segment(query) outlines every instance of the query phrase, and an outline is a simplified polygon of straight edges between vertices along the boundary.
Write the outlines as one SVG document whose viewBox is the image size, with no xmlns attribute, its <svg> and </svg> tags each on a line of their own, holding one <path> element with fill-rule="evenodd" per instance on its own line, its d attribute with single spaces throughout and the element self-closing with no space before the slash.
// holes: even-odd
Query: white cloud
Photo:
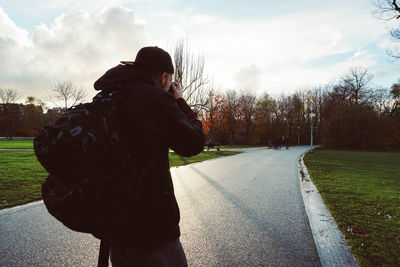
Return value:
<svg viewBox="0 0 400 267">
<path fill-rule="evenodd" d="M 31 50 L 32 43 L 30 39 L 27 31 L 21 28 L 17 27 L 13 21 L 6 15 L 4 11 L 0 7 L 0 56 L 1 60 L 0 67 L 0 87 L 5 89 L 14 87 L 11 81 L 21 79 L 15 76 L 17 76 L 16 70 L 21 67 L 21 64 L 24 64 L 29 56 L 27 52 Z"/>
<path fill-rule="evenodd" d="M 236 84 L 235 88 L 242 89 L 250 89 L 254 90 L 259 88 L 261 84 L 261 76 L 262 72 L 259 67 L 255 66 L 257 65 L 251 64 L 253 65 L 243 67 L 239 69 L 239 71 L 234 74 L 233 78 L 236 83 Z"/>
<path fill-rule="evenodd" d="M 51 25 L 39 25 L 31 35 L 25 30 L 16 26 L 0 9 L 0 55 L 2 59 L 0 66 L 0 87 L 10 87 L 22 90 L 24 95 L 33 94 L 38 96 L 49 89 L 54 82 L 60 80 L 71 80 L 78 86 L 82 85 L 90 90 L 95 79 L 122 59 L 133 59 L 139 48 L 145 45 L 158 45 L 172 52 L 176 40 L 180 38 L 188 38 L 191 51 L 204 54 L 206 71 L 213 76 L 218 87 L 233 89 L 246 86 L 258 87 L 259 93 L 263 91 L 289 92 L 300 88 L 326 83 L 348 71 L 349 67 L 358 66 L 376 68 L 387 57 L 385 49 L 390 45 L 387 34 L 390 27 L 373 17 L 365 0 L 327 2 L 306 1 L 300 5 L 298 10 L 266 17 L 247 18 L 212 15 L 198 12 L 195 6 L 173 9 L 168 5 L 176 0 L 152 0 L 154 9 L 146 5 L 139 19 L 131 9 L 108 7 L 97 13 L 93 13 L 83 10 L 58 16 Z M 79 7 L 91 11 L 109 2 L 105 0 L 101 1 L 90 8 L 88 1 L 80 2 Z M 54 9 L 77 4 L 75 0 L 68 0 L 68 2 L 52 1 Z M 114 0 L 113 4 L 135 4 L 139 9 L 141 0 Z M 335 55 L 351 54 L 348 59 L 335 59 Z M 264 9 L 273 4 L 264 4 Z M 241 78 L 241 73 L 248 73 Z"/>
<path fill-rule="evenodd" d="M 32 10 L 45 13 L 62 10 L 68 11 L 82 9 L 93 11 L 101 9 L 105 7 L 116 6 L 121 6 L 142 4 L 161 5 L 169 4 L 176 1 L 174 0 L 98 0 L 94 1 L 90 0 L 51 0 L 53 1 L 45 0 L 36 0 L 32 1 L 20 0 L 13 0 L 9 3 L 5 3 L 2 5 L 16 9 L 25 11 Z"/>
<path fill-rule="evenodd" d="M 169 30 L 165 35 L 171 39 L 188 36 L 190 44 L 194 51 L 200 50 L 206 57 L 206 67 L 214 75 L 217 85 L 227 88 L 232 88 L 238 85 L 238 81 L 232 79 L 233 74 L 240 72 L 242 67 L 251 64 L 258 66 L 262 72 L 259 78 L 262 85 L 259 90 L 263 90 L 267 87 L 284 91 L 291 90 L 311 84 L 319 84 L 345 72 L 352 66 L 372 67 L 380 60 L 376 56 L 385 57 L 384 53 L 379 55 L 365 48 L 386 37 L 387 27 L 373 17 L 370 11 L 364 5 L 362 9 L 358 8 L 360 2 L 353 4 L 346 2 L 325 9 L 303 12 L 282 14 L 278 16 L 253 19 L 234 18 L 230 19 L 213 16 L 196 14 L 194 10 L 190 10 L 162 13 L 156 14 L 159 20 L 163 15 Z M 350 53 L 359 49 L 361 51 L 345 62 L 340 62 L 332 60 L 319 68 L 308 65 L 311 61 L 346 53 Z"/>
<path fill-rule="evenodd" d="M 26 31 L 15 26 L 4 12 L 0 12 L 0 29 L 8 29 L 6 34 L 0 34 L 0 40 L 2 64 L 0 66 L 0 87 L 15 88 L 22 96 L 33 95 L 42 97 L 56 81 L 71 80 L 75 85 L 85 87 L 92 96 L 93 94 L 92 83 L 110 67 L 119 63 L 120 60 L 133 59 L 139 49 L 150 42 L 149 36 L 144 27 L 133 11 L 126 8 L 113 7 L 104 9 L 100 12 L 93 14 L 82 10 L 71 14 L 62 15 L 57 18 L 52 26 L 39 25 L 29 38 Z"/>
<path fill-rule="evenodd" d="M 367 68 L 371 67 L 375 64 L 377 56 L 377 55 L 367 49 L 358 48 L 354 54 L 349 58 L 345 61 L 347 62 L 361 65 Z"/>
<path fill-rule="evenodd" d="M 28 37 L 29 35 L 27 31 L 21 28 L 17 27 L 13 21 L 9 18 L 1 7 L 0 8 L 0 38 L 2 39 L 3 43 L 8 42 L 12 42 L 21 44 L 26 46 L 31 44 L 31 43 Z"/>
</svg>

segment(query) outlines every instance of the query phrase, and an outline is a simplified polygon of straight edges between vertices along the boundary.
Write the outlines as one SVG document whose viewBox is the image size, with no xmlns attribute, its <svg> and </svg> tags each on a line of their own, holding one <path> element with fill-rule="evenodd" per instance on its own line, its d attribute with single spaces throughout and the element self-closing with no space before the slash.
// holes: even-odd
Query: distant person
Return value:
<svg viewBox="0 0 400 267">
<path fill-rule="evenodd" d="M 281 140 L 283 140 L 278 136 L 277 135 L 274 139 L 273 144 L 275 149 L 280 149 L 281 144 Z"/>
<path fill-rule="evenodd" d="M 207 147 L 207 151 L 209 151 L 210 147 L 212 148 L 213 146 L 213 142 L 211 138 L 207 144 L 206 143 Z"/>
<path fill-rule="evenodd" d="M 289 149 L 289 137 L 287 136 L 282 137 L 284 138 L 284 142 L 286 149 Z"/>
<path fill-rule="evenodd" d="M 119 103 L 117 125 L 121 138 L 130 152 L 143 176 L 140 185 L 140 197 L 134 203 L 126 203 L 126 219 L 131 227 L 126 232 L 127 241 L 123 243 L 117 243 L 111 244 L 111 261 L 114 266 L 139 266 L 143 267 L 172 266 L 187 266 L 185 254 L 179 240 L 180 234 L 179 222 L 180 214 L 173 187 L 169 166 L 168 152 L 170 147 L 181 156 L 193 156 L 204 150 L 204 136 L 201 123 L 197 118 L 197 113 L 190 108 L 183 98 L 180 86 L 172 83 L 174 69 L 170 55 L 165 51 L 157 47 L 144 47 L 138 53 L 134 62 L 124 61 L 119 65 L 109 70 L 93 84 L 97 90 L 122 90 L 130 93 Z"/>
</svg>

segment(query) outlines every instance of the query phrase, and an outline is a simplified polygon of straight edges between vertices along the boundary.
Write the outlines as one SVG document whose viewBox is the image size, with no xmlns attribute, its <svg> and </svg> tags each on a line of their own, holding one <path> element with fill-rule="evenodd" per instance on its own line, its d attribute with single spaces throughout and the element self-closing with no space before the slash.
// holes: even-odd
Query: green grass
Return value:
<svg viewBox="0 0 400 267">
<path fill-rule="evenodd" d="M 170 162 L 170 166 L 180 166 L 189 164 L 206 160 L 223 156 L 232 155 L 236 154 L 241 152 L 229 151 L 204 151 L 199 154 L 195 156 L 191 157 L 183 157 L 173 152 L 170 152 L 169 155 Z"/>
<path fill-rule="evenodd" d="M 4 139 L 0 140 L 0 148 L 7 149 L 33 149 L 33 138 L 25 138 L 23 139 L 16 139 L 8 140 Z"/>
<path fill-rule="evenodd" d="M 266 145 L 221 145 L 221 149 L 224 149 L 229 148 L 227 149 L 236 148 L 247 148 L 258 147 L 262 147 Z"/>
<path fill-rule="evenodd" d="M 41 199 L 41 185 L 47 176 L 47 173 L 36 159 L 33 151 L 0 151 L 0 209 L 23 204 L 33 201 Z M 170 153 L 170 162 L 171 166 L 179 166 L 214 158 L 238 153 L 239 152 L 217 151 L 211 152 L 203 152 L 198 155 L 188 158 L 179 156 L 175 153 Z"/>
<path fill-rule="evenodd" d="M 400 266 L 400 153 L 380 152 L 364 152 L 317 150 L 315 152 L 306 154 L 304 160 L 313 181 L 319 190 L 324 201 L 328 207 L 349 244 L 358 261 L 361 266 Z"/>
<path fill-rule="evenodd" d="M 18 205 L 41 199 L 41 185 L 47 176 L 47 172 L 43 168 L 36 159 L 33 151 L 0 151 L 0 208 Z"/>
</svg>

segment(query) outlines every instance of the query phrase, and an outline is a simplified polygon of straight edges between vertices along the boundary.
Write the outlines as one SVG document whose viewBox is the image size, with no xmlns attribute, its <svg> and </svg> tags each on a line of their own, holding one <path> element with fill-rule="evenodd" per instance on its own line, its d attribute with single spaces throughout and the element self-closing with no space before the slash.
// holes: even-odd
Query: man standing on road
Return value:
<svg viewBox="0 0 400 267">
<path fill-rule="evenodd" d="M 171 147 L 175 152 L 183 156 L 193 156 L 204 150 L 204 136 L 201 123 L 197 118 L 197 113 L 192 111 L 183 98 L 180 87 L 172 82 L 174 69 L 170 55 L 165 51 L 157 47 L 144 47 L 138 53 L 134 62 L 124 61 L 119 65 L 107 71 L 94 85 L 96 90 L 121 90 L 128 93 L 120 103 L 117 112 L 117 127 L 123 142 L 139 167 L 143 176 L 140 185 L 140 197 L 136 203 L 128 203 L 129 210 L 125 213 L 130 226 L 126 233 L 128 242 L 117 244 L 111 244 L 111 261 L 114 266 L 187 266 L 186 258 L 179 240 L 180 233 L 179 224 L 180 217 L 179 210 L 175 196 L 169 166 L 168 151 Z"/>
</svg>

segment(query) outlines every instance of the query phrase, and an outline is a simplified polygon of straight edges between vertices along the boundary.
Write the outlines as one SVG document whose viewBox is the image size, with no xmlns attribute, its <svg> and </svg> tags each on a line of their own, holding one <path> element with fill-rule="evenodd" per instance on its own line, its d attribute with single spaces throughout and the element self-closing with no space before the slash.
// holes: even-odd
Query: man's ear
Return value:
<svg viewBox="0 0 400 267">
<path fill-rule="evenodd" d="M 164 74 L 166 73 L 163 73 L 159 74 L 153 77 L 153 78 L 157 84 L 158 84 L 161 88 L 164 80 L 165 80 L 165 76 Z"/>
<path fill-rule="evenodd" d="M 160 77 L 160 80 L 161 84 L 164 84 L 168 77 L 167 78 L 167 73 L 165 72 L 164 71 Z"/>
</svg>

